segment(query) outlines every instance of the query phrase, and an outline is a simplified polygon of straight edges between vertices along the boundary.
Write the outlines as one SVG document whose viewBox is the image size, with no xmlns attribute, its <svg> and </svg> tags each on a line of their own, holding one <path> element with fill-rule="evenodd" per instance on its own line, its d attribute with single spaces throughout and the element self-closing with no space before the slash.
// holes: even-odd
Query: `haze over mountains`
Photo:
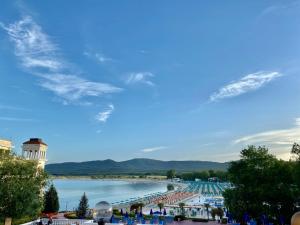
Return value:
<svg viewBox="0 0 300 225">
<path fill-rule="evenodd" d="M 179 173 L 196 171 L 211 170 L 226 170 L 228 166 L 228 163 L 223 163 L 207 161 L 164 161 L 151 159 L 141 158 L 134 159 L 118 162 L 109 159 L 105 160 L 100 160 L 81 162 L 69 162 L 48 164 L 45 169 L 49 173 L 53 175 L 105 175 L 139 174 L 151 173 L 152 174 L 164 174 L 167 170 L 174 169 Z"/>
</svg>

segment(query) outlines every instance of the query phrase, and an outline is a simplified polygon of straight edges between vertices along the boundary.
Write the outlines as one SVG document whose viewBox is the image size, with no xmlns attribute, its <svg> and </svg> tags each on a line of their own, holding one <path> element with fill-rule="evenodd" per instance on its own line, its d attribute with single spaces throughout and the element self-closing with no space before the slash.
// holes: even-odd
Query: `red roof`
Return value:
<svg viewBox="0 0 300 225">
<path fill-rule="evenodd" d="M 24 144 L 39 144 L 47 146 L 48 145 L 41 140 L 43 139 L 37 138 L 30 138 L 30 140 L 23 143 Z"/>
</svg>

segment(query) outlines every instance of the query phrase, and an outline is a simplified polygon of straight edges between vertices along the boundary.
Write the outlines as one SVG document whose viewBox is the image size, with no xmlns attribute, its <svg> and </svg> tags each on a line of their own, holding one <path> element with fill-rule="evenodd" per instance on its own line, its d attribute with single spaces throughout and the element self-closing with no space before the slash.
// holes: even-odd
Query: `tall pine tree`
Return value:
<svg viewBox="0 0 300 225">
<path fill-rule="evenodd" d="M 77 217 L 81 218 L 85 218 L 86 217 L 89 205 L 88 204 L 88 199 L 84 191 L 83 197 L 82 195 L 80 202 L 79 203 L 78 209 L 77 207 L 76 213 Z"/>
<path fill-rule="evenodd" d="M 44 212 L 58 212 L 59 208 L 59 201 L 57 192 L 53 184 L 52 184 L 48 190 L 49 191 L 46 191 L 44 198 Z"/>
</svg>

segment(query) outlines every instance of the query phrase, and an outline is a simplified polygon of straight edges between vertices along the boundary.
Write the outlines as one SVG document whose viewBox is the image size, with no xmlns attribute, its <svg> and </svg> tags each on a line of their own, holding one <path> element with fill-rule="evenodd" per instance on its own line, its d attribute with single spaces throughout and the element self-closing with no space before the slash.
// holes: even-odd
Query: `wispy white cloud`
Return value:
<svg viewBox="0 0 300 225">
<path fill-rule="evenodd" d="M 205 147 L 214 145 L 216 144 L 212 142 L 210 143 L 205 143 L 199 146 L 201 147 Z"/>
<path fill-rule="evenodd" d="M 149 51 L 142 49 L 138 51 L 139 53 L 144 54 L 148 54 L 149 52 Z"/>
<path fill-rule="evenodd" d="M 105 54 L 99 53 L 94 53 L 87 51 L 86 50 L 83 54 L 88 57 L 91 58 L 95 59 L 97 62 L 101 63 L 105 63 L 111 61 L 113 61 L 113 59 L 104 55 Z"/>
<path fill-rule="evenodd" d="M 17 106 L 5 105 L 0 104 L 0 109 L 7 110 L 12 110 L 23 111 L 27 111 L 30 110 L 22 107 Z"/>
<path fill-rule="evenodd" d="M 105 110 L 98 113 L 95 118 L 98 121 L 104 123 L 106 122 L 113 112 L 114 110 L 114 106 L 113 104 L 109 104 L 107 108 L 106 110 L 105 108 Z"/>
<path fill-rule="evenodd" d="M 80 77 L 73 75 L 60 74 L 56 73 L 50 74 L 40 74 L 41 77 L 46 78 L 39 84 L 43 87 L 54 92 L 57 95 L 66 99 L 70 101 L 74 101 L 79 99 L 85 96 L 99 96 L 105 94 L 114 93 L 120 91 L 120 89 L 116 87 L 109 84 L 89 81 Z"/>
<path fill-rule="evenodd" d="M 64 67 L 62 63 L 57 61 L 53 59 L 49 59 L 45 58 L 43 59 L 39 59 L 31 57 L 24 57 L 23 59 L 22 57 L 23 64 L 25 67 L 30 68 L 39 68 L 37 67 L 48 69 L 54 71 L 56 71 L 63 68 Z"/>
<path fill-rule="evenodd" d="M 62 66 L 61 62 L 57 58 L 57 46 L 52 43 L 49 38 L 42 30 L 40 26 L 35 23 L 31 17 L 27 16 L 21 20 L 6 26 L 2 23 L 0 24 L 3 29 L 7 31 L 10 39 L 15 45 L 15 53 L 19 58 L 22 64 L 26 68 L 42 68 L 51 70 L 55 70 L 61 68 Z"/>
<path fill-rule="evenodd" d="M 206 160 L 216 161 L 225 162 L 226 162 L 234 160 L 238 160 L 240 155 L 239 151 L 235 151 L 237 152 L 225 152 L 217 153 L 213 154 L 215 153 L 210 154 Z"/>
<path fill-rule="evenodd" d="M 155 82 L 154 84 L 150 79 L 155 76 L 154 75 L 154 74 L 150 72 L 134 72 L 129 74 L 126 80 L 126 84 L 135 84 L 140 83 L 145 84 L 151 86 L 155 86 Z"/>
<path fill-rule="evenodd" d="M 296 1 L 287 2 L 289 1 L 283 2 L 279 4 L 274 4 L 269 6 L 263 10 L 260 14 L 258 18 L 261 18 L 267 15 L 274 14 L 276 14 L 275 13 L 279 15 L 283 13 L 289 12 L 289 10 L 294 10 L 296 11 L 300 5 L 300 1 L 298 0 L 294 0 Z"/>
<path fill-rule="evenodd" d="M 146 153 L 157 151 L 162 150 L 168 148 L 165 146 L 156 146 L 158 147 L 154 147 L 142 149 L 139 151 Z"/>
<path fill-rule="evenodd" d="M 38 120 L 26 118 L 9 117 L 2 116 L 1 115 L 0 120 L 4 121 L 17 122 L 35 122 Z"/>
<path fill-rule="evenodd" d="M 278 72 L 268 72 L 260 71 L 260 72 L 249 74 L 243 77 L 239 80 L 231 82 L 231 83 L 220 88 L 217 92 L 213 93 L 210 97 L 210 101 L 214 102 L 222 99 L 229 98 L 241 95 L 246 93 L 252 91 L 256 90 L 262 87 L 276 78 L 277 78 L 283 75 L 282 74 Z"/>
<path fill-rule="evenodd" d="M 294 125 L 290 128 L 286 129 L 280 129 L 267 131 L 254 134 L 245 136 L 237 139 L 233 141 L 233 144 L 244 144 L 248 145 L 252 144 L 259 145 L 265 145 L 271 147 L 271 150 L 275 151 L 278 156 L 286 159 L 285 157 L 289 156 L 289 153 L 291 149 L 292 144 L 295 142 L 300 142 L 300 118 L 297 118 Z"/>
<path fill-rule="evenodd" d="M 115 93 L 123 90 L 110 84 L 90 81 L 81 77 L 76 71 L 74 74 L 73 70 L 65 60 L 60 56 L 59 49 L 50 39 L 50 38 L 42 29 L 31 17 L 27 16 L 20 20 L 7 26 L 3 24 L 0 25 L 8 33 L 10 40 L 15 44 L 15 54 L 19 59 L 24 69 L 40 78 L 40 85 L 45 88 L 53 92 L 58 96 L 64 99 L 64 102 L 73 102 L 85 97 L 92 96 L 99 96 L 105 94 Z"/>
</svg>

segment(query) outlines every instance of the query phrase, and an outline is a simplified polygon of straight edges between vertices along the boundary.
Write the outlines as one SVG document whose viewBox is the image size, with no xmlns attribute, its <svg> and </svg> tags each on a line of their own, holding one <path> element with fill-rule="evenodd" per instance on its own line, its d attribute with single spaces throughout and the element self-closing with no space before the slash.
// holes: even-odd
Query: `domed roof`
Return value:
<svg viewBox="0 0 300 225">
<path fill-rule="evenodd" d="M 105 201 L 101 201 L 99 202 L 95 205 L 95 209 L 100 209 L 101 210 L 105 209 L 108 210 L 112 208 L 111 204 Z"/>
</svg>

